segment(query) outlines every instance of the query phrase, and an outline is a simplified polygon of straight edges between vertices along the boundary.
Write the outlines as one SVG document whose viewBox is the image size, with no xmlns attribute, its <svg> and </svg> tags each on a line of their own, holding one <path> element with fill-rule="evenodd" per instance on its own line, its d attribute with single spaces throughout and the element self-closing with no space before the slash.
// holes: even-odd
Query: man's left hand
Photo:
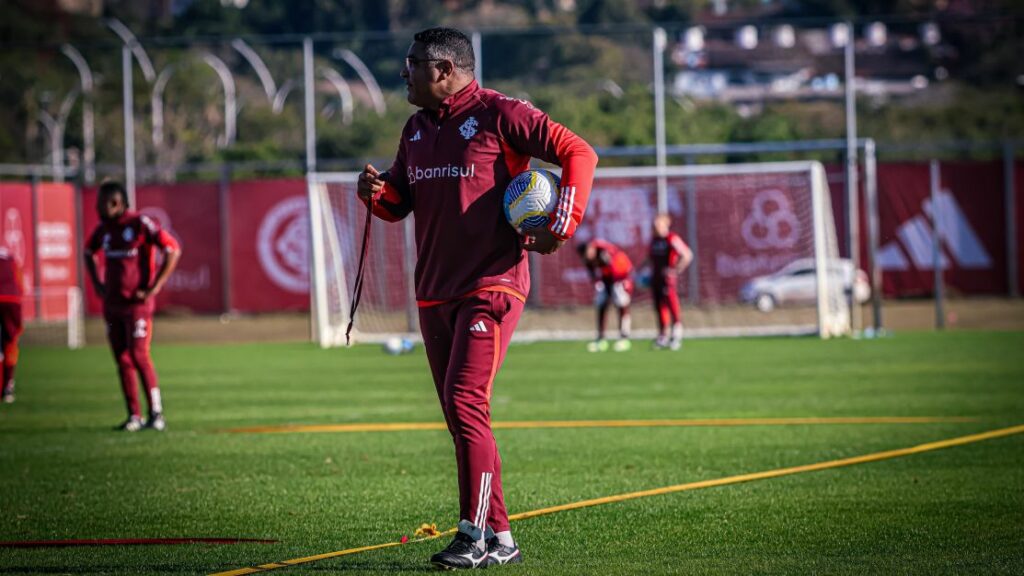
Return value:
<svg viewBox="0 0 1024 576">
<path fill-rule="evenodd" d="M 558 250 L 564 243 L 565 241 L 557 238 L 548 228 L 539 228 L 534 230 L 528 231 L 525 235 L 524 249 L 542 254 L 551 254 Z"/>
<path fill-rule="evenodd" d="M 140 301 L 146 301 L 151 297 L 155 295 L 155 291 L 151 289 L 140 289 L 135 292 L 135 298 Z"/>
</svg>

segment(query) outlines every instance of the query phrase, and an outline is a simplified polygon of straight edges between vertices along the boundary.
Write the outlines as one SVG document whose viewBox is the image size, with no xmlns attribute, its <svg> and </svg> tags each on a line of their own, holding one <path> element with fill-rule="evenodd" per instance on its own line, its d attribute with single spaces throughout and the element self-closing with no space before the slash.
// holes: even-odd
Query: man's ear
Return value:
<svg viewBox="0 0 1024 576">
<path fill-rule="evenodd" d="M 439 72 L 439 80 L 443 80 L 448 78 L 452 76 L 455 71 L 455 67 L 452 61 L 448 60 L 443 60 L 437 63 L 437 68 Z"/>
</svg>

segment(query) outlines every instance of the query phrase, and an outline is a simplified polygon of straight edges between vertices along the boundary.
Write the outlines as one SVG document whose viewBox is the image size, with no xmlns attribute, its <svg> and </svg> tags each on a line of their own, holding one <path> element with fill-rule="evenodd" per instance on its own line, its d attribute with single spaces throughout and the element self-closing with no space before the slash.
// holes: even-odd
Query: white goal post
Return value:
<svg viewBox="0 0 1024 576">
<path fill-rule="evenodd" d="M 65 346 L 70 349 L 79 349 L 85 345 L 84 306 L 82 291 L 77 287 L 65 288 L 40 288 L 27 293 L 22 299 L 22 308 L 24 331 L 21 340 L 23 345 Z"/>
<path fill-rule="evenodd" d="M 839 255 L 831 196 L 823 164 L 815 161 L 797 161 L 656 167 L 598 168 L 586 218 L 574 241 L 600 237 L 622 246 L 639 270 L 651 238 L 650 221 L 657 212 L 659 179 L 665 181 L 674 230 L 694 249 L 695 263 L 678 280 L 687 337 L 751 335 L 815 334 L 823 338 L 850 334 L 849 287 Z M 311 245 L 311 297 L 313 340 L 326 347 L 343 345 L 365 217 L 365 207 L 355 196 L 357 172 L 308 174 Z M 377 341 L 396 335 L 417 335 L 417 313 L 412 284 L 414 259 L 412 215 L 400 224 L 373 219 L 363 295 L 353 332 L 360 342 Z M 525 315 L 516 336 L 529 339 L 593 337 L 592 285 L 571 245 L 550 256 L 531 255 L 532 288 L 527 308 L 544 312 Z M 653 336 L 654 319 L 648 294 L 639 288 L 634 298 L 634 336 Z"/>
</svg>

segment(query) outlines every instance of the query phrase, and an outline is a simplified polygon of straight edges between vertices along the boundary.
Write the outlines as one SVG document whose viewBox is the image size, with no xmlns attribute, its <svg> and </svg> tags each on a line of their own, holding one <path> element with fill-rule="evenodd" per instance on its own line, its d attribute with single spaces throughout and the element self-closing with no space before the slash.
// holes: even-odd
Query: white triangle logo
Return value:
<svg viewBox="0 0 1024 576">
<path fill-rule="evenodd" d="M 879 265 L 882 270 L 905 271 L 913 267 L 919 270 L 933 270 L 931 217 L 935 211 L 930 198 L 921 203 L 924 214 L 917 215 L 900 225 L 896 232 L 897 238 L 881 247 L 878 254 Z M 940 241 L 945 247 L 955 264 L 964 269 L 991 269 L 992 259 L 953 196 L 948 190 L 943 190 L 938 196 L 939 217 L 938 222 L 938 233 Z M 940 268 L 947 269 L 950 265 L 950 259 L 943 251 L 940 255 Z M 900 244 L 909 256 L 909 261 L 900 249 Z"/>
</svg>

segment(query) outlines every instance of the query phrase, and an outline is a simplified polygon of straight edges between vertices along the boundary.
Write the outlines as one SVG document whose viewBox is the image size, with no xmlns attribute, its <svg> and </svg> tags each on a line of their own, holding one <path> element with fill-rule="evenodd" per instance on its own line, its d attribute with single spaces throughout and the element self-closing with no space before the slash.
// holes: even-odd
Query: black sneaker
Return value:
<svg viewBox="0 0 1024 576">
<path fill-rule="evenodd" d="M 497 537 L 493 537 L 487 541 L 486 551 L 487 557 L 484 567 L 508 564 L 521 563 L 523 560 L 520 550 L 517 545 L 509 546 L 502 545 Z"/>
<path fill-rule="evenodd" d="M 429 561 L 440 570 L 471 569 L 481 567 L 486 567 L 486 562 L 489 557 L 486 550 L 480 548 L 474 538 L 462 530 L 464 522 L 460 522 L 460 531 L 456 533 L 451 543 L 443 550 L 433 555 Z M 475 530 L 479 533 L 479 529 Z"/>
</svg>

